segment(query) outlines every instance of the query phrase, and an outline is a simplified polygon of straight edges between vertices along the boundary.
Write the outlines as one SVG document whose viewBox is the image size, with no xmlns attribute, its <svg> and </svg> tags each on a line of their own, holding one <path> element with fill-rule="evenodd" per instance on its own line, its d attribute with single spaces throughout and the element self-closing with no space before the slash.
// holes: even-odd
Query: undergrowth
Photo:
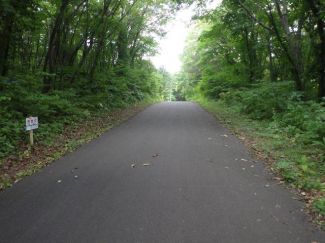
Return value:
<svg viewBox="0 0 325 243">
<path fill-rule="evenodd" d="M 35 140 L 48 140 L 62 131 L 67 125 L 72 126 L 86 120 L 99 113 L 105 113 L 117 109 L 121 109 L 142 101 L 152 101 L 156 100 L 157 94 L 142 91 L 135 85 L 131 86 L 116 79 L 111 79 L 111 85 L 107 84 L 107 80 L 98 81 L 93 89 L 86 88 L 82 89 L 78 87 L 72 87 L 62 90 L 52 90 L 46 94 L 42 94 L 42 81 L 41 77 L 28 75 L 22 76 L 16 75 L 12 82 L 8 83 L 5 79 L 0 79 L 0 160 L 0 167 L 3 159 L 10 154 L 15 153 L 21 145 L 28 142 L 28 138 L 25 127 L 25 119 L 36 115 L 39 119 L 39 128 L 35 134 Z M 83 83 L 81 78 L 80 83 Z M 86 80 L 84 82 L 90 82 Z"/>
</svg>

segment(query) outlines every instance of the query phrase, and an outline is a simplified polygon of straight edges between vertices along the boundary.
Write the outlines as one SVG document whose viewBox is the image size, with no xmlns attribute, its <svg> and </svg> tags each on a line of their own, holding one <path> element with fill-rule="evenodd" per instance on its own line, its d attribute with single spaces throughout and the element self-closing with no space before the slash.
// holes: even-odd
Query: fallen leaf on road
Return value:
<svg viewBox="0 0 325 243">
<path fill-rule="evenodd" d="M 77 179 L 79 177 L 77 175 L 73 178 Z"/>
<path fill-rule="evenodd" d="M 135 164 L 132 164 L 131 166 L 132 170 L 135 166 Z"/>
<path fill-rule="evenodd" d="M 155 157 L 159 156 L 158 155 L 158 153 L 156 153 L 152 156 Z"/>
<path fill-rule="evenodd" d="M 286 225 L 288 225 L 288 223 L 282 220 L 281 220 L 275 216 L 271 214 L 272 217 L 278 222 L 282 223 Z"/>
<path fill-rule="evenodd" d="M 143 164 L 143 166 L 149 166 L 150 164 L 151 163 L 147 163 Z"/>
<path fill-rule="evenodd" d="M 225 134 L 226 135 L 220 135 L 223 137 L 227 138 L 229 136 Z"/>
<path fill-rule="evenodd" d="M 240 160 L 243 161 L 247 161 L 249 160 L 243 159 Z"/>
<path fill-rule="evenodd" d="M 305 192 L 301 192 L 301 195 L 306 196 L 306 193 Z"/>
<path fill-rule="evenodd" d="M 280 209 L 282 207 L 279 205 L 274 206 L 278 209 Z"/>
<path fill-rule="evenodd" d="M 274 177 L 273 179 L 275 180 L 282 181 L 282 178 L 278 177 Z"/>
<path fill-rule="evenodd" d="M 251 168 L 254 168 L 254 165 L 252 165 Z"/>
<path fill-rule="evenodd" d="M 270 187 L 270 185 L 265 185 L 265 187 Z"/>
</svg>

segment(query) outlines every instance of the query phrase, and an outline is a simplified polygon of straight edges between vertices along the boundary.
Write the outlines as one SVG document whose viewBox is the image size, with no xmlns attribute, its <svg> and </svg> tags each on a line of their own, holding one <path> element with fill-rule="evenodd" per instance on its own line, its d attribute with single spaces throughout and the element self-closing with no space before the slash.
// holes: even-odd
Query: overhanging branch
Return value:
<svg viewBox="0 0 325 243">
<path fill-rule="evenodd" d="M 258 20 L 257 19 L 251 11 L 239 0 L 238 0 L 239 4 L 244 8 L 250 17 L 254 20 L 261 26 L 266 29 L 270 31 L 272 31 L 272 28 L 269 27 L 264 24 Z"/>
</svg>

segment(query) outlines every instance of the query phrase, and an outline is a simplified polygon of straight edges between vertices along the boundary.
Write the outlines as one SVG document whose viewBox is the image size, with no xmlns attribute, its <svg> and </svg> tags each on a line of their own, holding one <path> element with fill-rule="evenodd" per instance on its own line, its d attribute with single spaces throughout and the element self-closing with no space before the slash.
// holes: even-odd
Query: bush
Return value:
<svg viewBox="0 0 325 243">
<path fill-rule="evenodd" d="M 307 102 L 290 100 L 287 106 L 287 108 L 283 114 L 277 114 L 275 118 L 282 127 L 291 135 L 301 134 L 304 136 L 298 136 L 302 139 L 308 141 L 312 140 L 323 141 L 325 138 L 325 112 L 324 103 L 317 103 L 313 101 L 309 101 Z"/>
<path fill-rule="evenodd" d="M 38 116 L 41 124 L 35 136 L 39 139 L 46 139 L 52 134 L 60 133 L 66 125 L 82 121 L 92 113 L 125 107 L 138 101 L 151 99 L 150 94 L 150 85 L 152 82 L 153 72 L 148 69 L 134 68 L 123 66 L 115 69 L 96 73 L 94 79 L 90 80 L 81 75 L 70 87 L 68 82 L 64 81 L 58 86 L 66 88 L 63 90 L 57 90 L 53 89 L 47 94 L 42 93 L 43 82 L 42 81 L 43 76 L 49 74 L 43 73 L 36 75 L 17 75 L 8 82 L 8 78 L 0 78 L 0 145 L 0 159 L 13 152 L 18 148 L 20 140 L 27 142 L 28 137 L 25 130 L 25 118 L 32 116 Z"/>
<path fill-rule="evenodd" d="M 271 119 L 274 115 L 275 112 L 283 112 L 286 108 L 286 103 L 292 93 L 293 87 L 293 82 L 279 82 L 277 83 L 263 83 L 255 85 L 250 85 L 250 87 L 233 90 L 229 90 L 228 92 L 221 95 L 222 99 L 229 105 L 234 106 L 238 106 L 241 112 L 248 115 L 251 119 Z"/>
<path fill-rule="evenodd" d="M 315 200 L 313 204 L 314 211 L 319 214 L 325 216 L 325 198 L 320 198 L 322 199 Z"/>
</svg>

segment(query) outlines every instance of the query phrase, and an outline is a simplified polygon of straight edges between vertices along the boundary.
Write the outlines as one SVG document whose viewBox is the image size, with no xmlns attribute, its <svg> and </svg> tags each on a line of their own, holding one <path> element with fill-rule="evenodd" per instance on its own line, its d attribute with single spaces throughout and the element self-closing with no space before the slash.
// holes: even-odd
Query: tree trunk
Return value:
<svg viewBox="0 0 325 243">
<path fill-rule="evenodd" d="M 55 62 L 54 57 L 55 53 L 54 52 L 55 48 L 56 40 L 59 40 L 59 36 L 60 27 L 62 23 L 64 14 L 69 2 L 69 0 L 62 0 L 62 1 L 59 13 L 56 19 L 55 24 L 53 28 L 51 33 L 48 47 L 48 51 L 46 61 L 44 65 L 44 72 L 46 72 L 47 70 L 47 64 L 48 66 L 48 72 L 51 76 L 45 77 L 44 76 L 43 83 L 43 93 L 48 93 L 50 89 L 52 84 L 52 80 L 53 80 L 51 75 L 53 74 L 55 73 Z"/>
<path fill-rule="evenodd" d="M 269 34 L 268 36 L 267 34 L 267 44 L 268 42 L 267 46 L 269 57 L 269 63 L 270 61 L 269 65 L 270 77 L 272 82 L 276 82 L 277 78 L 277 74 L 276 71 L 272 54 L 273 54 L 272 49 L 270 38 Z"/>
<path fill-rule="evenodd" d="M 321 4 L 319 0 L 307 0 L 308 4 L 314 15 L 316 17 L 317 23 L 318 34 L 320 39 L 320 48 L 318 60 L 319 62 L 319 90 L 319 97 L 321 98 L 325 97 L 325 29 L 324 31 L 325 25 L 324 21 L 320 13 L 320 6 Z"/>
<path fill-rule="evenodd" d="M 1 74 L 2 76 L 6 76 L 8 73 L 9 68 L 8 65 L 9 52 L 11 39 L 11 34 L 13 22 L 12 17 L 12 15 L 8 15 L 4 29 L 4 33 L 3 31 L 5 41 L 2 44 L 3 48 L 3 52 L 1 53 L 0 54 L 0 64 L 2 67 Z"/>
<path fill-rule="evenodd" d="M 289 28 L 287 16 L 287 10 L 285 10 L 285 15 L 283 15 L 279 4 L 278 0 L 273 1 L 276 6 L 279 17 L 283 28 L 285 29 L 287 42 L 289 43 L 289 49 L 287 46 L 283 41 L 274 19 L 273 15 L 270 11 L 269 17 L 272 25 L 273 25 L 273 29 L 281 46 L 282 46 L 287 57 L 291 65 L 291 72 L 295 81 L 297 91 L 304 91 L 304 86 L 301 79 L 302 67 L 301 68 L 299 64 L 298 66 L 299 60 L 297 60 L 297 58 L 299 56 L 296 52 L 297 46 L 293 44 L 292 37 Z M 286 8 L 286 3 L 285 6 Z"/>
</svg>

